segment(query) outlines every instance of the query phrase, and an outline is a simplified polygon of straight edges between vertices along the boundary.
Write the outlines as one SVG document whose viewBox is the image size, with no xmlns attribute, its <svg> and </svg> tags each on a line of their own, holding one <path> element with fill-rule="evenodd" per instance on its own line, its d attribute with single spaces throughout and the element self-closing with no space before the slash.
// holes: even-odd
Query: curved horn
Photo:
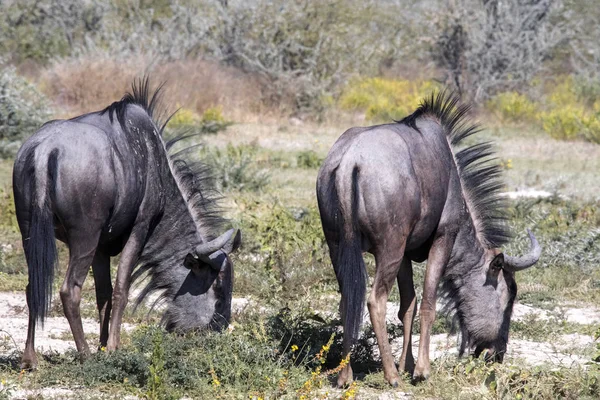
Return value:
<svg viewBox="0 0 600 400">
<path fill-rule="evenodd" d="M 223 250 L 226 254 L 230 254 L 236 250 L 239 246 L 241 243 L 242 235 L 241 237 L 241 232 L 242 231 L 238 230 L 234 238 L 228 242 L 223 246 Z"/>
<path fill-rule="evenodd" d="M 213 241 L 203 243 L 196 247 L 195 251 L 199 255 L 207 255 L 212 253 L 222 248 L 225 244 L 229 242 L 234 232 L 234 228 L 229 230 L 220 236 L 212 240 Z"/>
<path fill-rule="evenodd" d="M 199 258 L 200 259 L 212 267 L 214 270 L 219 271 L 223 269 L 226 266 L 228 258 L 226 253 L 221 250 L 219 250 L 207 255 L 200 255 Z"/>
<path fill-rule="evenodd" d="M 532 232 L 528 229 L 527 231 L 531 242 L 529 253 L 520 257 L 514 257 L 505 255 L 504 260 L 505 268 L 513 272 L 521 271 L 526 269 L 534 265 L 539 259 L 542 250 L 540 245 L 535 237 Z"/>
</svg>

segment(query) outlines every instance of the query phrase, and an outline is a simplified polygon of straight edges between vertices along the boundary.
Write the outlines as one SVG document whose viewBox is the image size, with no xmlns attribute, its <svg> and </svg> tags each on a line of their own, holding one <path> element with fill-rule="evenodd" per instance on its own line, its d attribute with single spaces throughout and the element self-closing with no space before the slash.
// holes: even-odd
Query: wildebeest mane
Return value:
<svg viewBox="0 0 600 400">
<path fill-rule="evenodd" d="M 166 115 L 161 110 L 162 84 L 152 93 L 148 76 L 135 81 L 132 86 L 132 91 L 128 93 L 119 101 L 112 104 L 100 113 L 108 113 L 111 123 L 115 117 L 123 130 L 129 132 L 126 118 L 128 107 L 132 105 L 140 106 L 150 118 L 164 147 L 166 164 L 161 167 L 164 171 L 170 171 L 187 206 L 187 210 L 180 210 L 179 215 L 163 215 L 162 218 L 178 219 L 189 212 L 202 239 L 206 241 L 214 239 L 226 223 L 219 206 L 220 196 L 214 188 L 211 168 L 202 162 L 194 161 L 192 149 L 197 145 L 188 145 L 185 149 L 174 152 L 173 145 L 191 135 L 178 135 L 167 141 L 165 128 L 173 114 L 160 123 L 156 115 Z M 158 290 L 165 290 L 158 300 L 174 296 L 175 289 L 171 284 L 171 268 L 179 261 L 180 255 L 192 250 L 184 238 L 176 239 L 171 236 L 171 245 L 166 248 L 162 242 L 148 242 L 144 250 L 139 263 L 132 276 L 132 282 L 148 277 L 148 281 L 142 289 L 136 300 L 136 306 L 140 304 L 148 294 Z M 173 235 L 190 233 L 172 231 Z"/>
<path fill-rule="evenodd" d="M 410 126 L 418 132 L 417 120 L 426 117 L 432 117 L 440 123 L 447 137 L 452 149 L 461 181 L 464 196 L 470 211 L 475 227 L 483 245 L 488 248 L 497 248 L 507 243 L 511 236 L 506 224 L 506 204 L 500 193 L 504 185 L 501 179 L 502 171 L 501 166 L 494 162 L 494 152 L 491 142 L 481 142 L 471 145 L 460 150 L 456 150 L 463 142 L 467 138 L 481 131 L 480 126 L 470 121 L 468 117 L 471 107 L 467 104 L 461 103 L 457 94 L 441 91 L 424 100 L 414 113 L 397 122 Z"/>
</svg>

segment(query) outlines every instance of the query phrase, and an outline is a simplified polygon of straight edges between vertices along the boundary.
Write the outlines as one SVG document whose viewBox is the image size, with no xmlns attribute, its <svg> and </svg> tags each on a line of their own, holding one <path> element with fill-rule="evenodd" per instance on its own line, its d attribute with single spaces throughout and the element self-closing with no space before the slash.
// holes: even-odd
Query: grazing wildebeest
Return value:
<svg viewBox="0 0 600 400">
<path fill-rule="evenodd" d="M 396 123 L 348 130 L 335 143 L 319 171 L 317 193 L 323 227 L 341 292 L 340 311 L 344 326 L 343 353 L 348 354 L 359 333 L 363 310 L 367 276 L 362 255 L 363 251 L 373 253 L 376 263 L 376 272 L 367 304 L 380 351 L 386 381 L 395 386 L 399 380 L 387 335 L 385 316 L 389 291 L 397 279 L 401 300 L 399 316 L 404 328 L 404 343 L 399 365 L 402 370 L 413 371 L 414 379 L 424 379 L 430 375 L 429 341 L 436 310 L 436 291 L 440 282 L 457 318 L 462 334 L 460 353 L 474 348 L 477 355 L 487 349 L 489 357 L 502 361 L 508 339 L 509 324 L 517 289 L 513 273 L 535 265 L 542 251 L 534 236 L 530 233 L 531 247 L 529 254 L 520 258 L 504 255 L 498 248 L 507 242 L 509 235 L 505 227 L 504 205 L 498 193 L 502 186 L 499 180 L 500 167 L 490 164 L 491 148 L 489 143 L 478 143 L 459 151 L 455 146 L 479 130 L 465 119 L 469 107 L 459 104 L 458 97 L 441 92 L 424 101 L 413 114 Z M 411 333 L 416 307 L 411 261 L 421 262 L 428 259 L 420 312 L 421 326 L 419 350 L 416 367 L 411 349 Z M 352 381 L 352 370 L 349 364 L 338 376 L 338 385 L 342 386 Z"/>
<path fill-rule="evenodd" d="M 174 142 L 163 142 L 162 131 L 152 117 L 159 100 L 160 88 L 150 96 L 148 78 L 134 83 L 132 92 L 103 110 L 71 119 L 48 122 L 23 144 L 17 156 L 12 174 L 17 218 L 21 232 L 28 266 L 29 282 L 26 292 L 29 311 L 28 337 L 22 360 L 23 369 L 35 367 L 37 362 L 34 346 L 35 322 L 43 322 L 49 310 L 56 257 L 55 238 L 65 242 L 69 249 L 69 265 L 60 292 L 65 315 L 70 325 L 77 349 L 83 357 L 90 352 L 83 331 L 79 307 L 82 287 L 91 264 L 93 272 L 100 323 L 100 345 L 112 351 L 119 346 L 121 324 L 131 282 L 139 278 L 147 278 L 147 283 L 136 300 L 138 305 L 150 292 L 162 291 L 161 298 L 168 304 L 162 320 L 168 330 L 187 330 L 206 327 L 219 330 L 227 325 L 230 317 L 233 276 L 233 267 L 228 255 L 240 244 L 240 234 L 233 235 L 233 230 L 215 238 L 223 223 L 204 171 L 167 152 Z M 110 273 L 110 258 L 121 253 L 113 291 Z"/>
</svg>

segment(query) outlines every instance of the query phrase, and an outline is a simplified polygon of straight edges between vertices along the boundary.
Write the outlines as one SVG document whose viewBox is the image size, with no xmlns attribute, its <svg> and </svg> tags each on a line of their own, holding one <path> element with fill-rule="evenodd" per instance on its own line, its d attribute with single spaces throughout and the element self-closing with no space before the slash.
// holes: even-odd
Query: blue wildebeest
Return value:
<svg viewBox="0 0 600 400">
<path fill-rule="evenodd" d="M 131 282 L 138 278 L 147 278 L 147 283 L 136 300 L 138 305 L 150 292 L 162 291 L 160 298 L 168 304 L 162 320 L 168 330 L 187 330 L 206 327 L 220 329 L 227 325 L 230 317 L 233 279 L 233 267 L 228 255 L 239 246 L 240 234 L 231 230 L 220 236 L 215 235 L 223 223 L 204 171 L 167 152 L 174 142 L 165 142 L 162 137 L 162 128 L 152 118 L 159 100 L 160 88 L 151 95 L 147 78 L 134 83 L 132 92 L 103 110 L 71 119 L 48 122 L 26 141 L 18 153 L 14 166 L 13 181 L 16 211 L 28 265 L 29 283 L 26 290 L 29 313 L 28 337 L 22 360 L 23 369 L 35 367 L 37 362 L 34 346 L 35 322 L 43 322 L 49 310 L 56 257 L 55 238 L 65 242 L 69 249 L 69 265 L 60 292 L 64 312 L 71 328 L 77 349 L 83 357 L 90 352 L 84 336 L 79 308 L 83 283 L 92 265 L 100 324 L 100 345 L 112 351 L 119 346 L 121 324 Z M 119 254 L 120 258 L 113 290 L 110 273 L 110 257 Z"/>
<path fill-rule="evenodd" d="M 396 123 L 348 130 L 337 140 L 320 169 L 317 182 L 317 193 L 323 228 L 341 292 L 340 311 L 344 327 L 343 352 L 347 356 L 359 333 L 367 280 L 362 251 L 373 253 L 376 263 L 376 272 L 367 304 L 382 359 L 385 379 L 394 386 L 399 380 L 387 335 L 385 316 L 389 291 L 397 279 L 401 300 L 399 316 L 404 328 L 404 343 L 399 365 L 402 370 L 413 371 L 414 379 L 425 379 L 430 374 L 429 345 L 431 329 L 435 316 L 436 293 L 439 282 L 456 315 L 462 335 L 461 353 L 474 348 L 477 355 L 486 350 L 489 356 L 501 361 L 507 345 L 510 319 L 517 288 L 513 273 L 535 265 L 540 255 L 541 248 L 532 234 L 530 254 L 522 257 L 505 256 L 498 248 L 510 239 L 505 224 L 504 206 L 498 193 L 501 187 L 499 166 L 490 164 L 491 148 L 489 143 L 478 143 L 458 151 L 455 146 L 479 130 L 465 118 L 469 107 L 459 104 L 457 97 L 443 92 L 428 99 L 411 115 Z M 416 367 L 411 349 L 411 333 L 416 307 L 411 261 L 427 263 L 420 314 L 421 326 L 419 350 Z M 352 381 L 352 370 L 349 364 L 338 376 L 338 385 L 342 386 Z"/>
</svg>

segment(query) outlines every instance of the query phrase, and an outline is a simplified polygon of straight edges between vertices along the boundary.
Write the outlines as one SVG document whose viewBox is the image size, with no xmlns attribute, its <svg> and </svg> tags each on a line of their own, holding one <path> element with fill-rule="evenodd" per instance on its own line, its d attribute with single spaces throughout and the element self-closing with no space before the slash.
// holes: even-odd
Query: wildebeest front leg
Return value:
<svg viewBox="0 0 600 400">
<path fill-rule="evenodd" d="M 403 324 L 403 348 L 401 357 L 399 363 L 399 369 L 407 372 L 412 373 L 414 369 L 414 358 L 412 352 L 412 329 L 417 308 L 413 279 L 412 262 L 407 258 L 403 258 L 397 278 L 401 302 L 398 316 Z"/>
<path fill-rule="evenodd" d="M 112 301 L 112 290 L 113 292 L 110 270 L 110 257 L 100 250 L 97 250 L 92 265 L 93 273 L 95 284 L 97 306 L 99 314 L 100 332 L 100 346 L 106 346 L 107 344 L 109 333 L 109 323 Z"/>
<path fill-rule="evenodd" d="M 395 364 L 387 332 L 386 321 L 386 306 L 390 290 L 393 286 L 397 276 L 403 258 L 404 246 L 392 252 L 387 249 L 376 254 L 376 273 L 372 289 L 367 303 L 371 320 L 378 344 L 382 361 L 385 379 L 394 387 L 398 386 L 399 376 Z"/>
<path fill-rule="evenodd" d="M 420 309 L 420 320 L 421 326 L 419 350 L 417 362 L 412 379 L 419 380 L 427 379 L 430 374 L 430 368 L 429 350 L 431 330 L 436 314 L 436 300 L 437 288 L 446 265 L 448 262 L 451 252 L 454 238 L 448 235 L 444 235 L 436 238 L 429 252 L 426 270 L 422 301 Z"/>
<path fill-rule="evenodd" d="M 112 304 L 112 309 L 110 319 L 109 336 L 107 346 L 108 351 L 116 350 L 119 346 L 120 342 L 120 331 L 124 310 L 127 304 L 130 284 L 131 275 L 134 267 L 138 260 L 142 249 L 142 235 L 138 232 L 136 235 L 133 231 L 121 254 L 115 284 L 113 291 Z"/>
</svg>

